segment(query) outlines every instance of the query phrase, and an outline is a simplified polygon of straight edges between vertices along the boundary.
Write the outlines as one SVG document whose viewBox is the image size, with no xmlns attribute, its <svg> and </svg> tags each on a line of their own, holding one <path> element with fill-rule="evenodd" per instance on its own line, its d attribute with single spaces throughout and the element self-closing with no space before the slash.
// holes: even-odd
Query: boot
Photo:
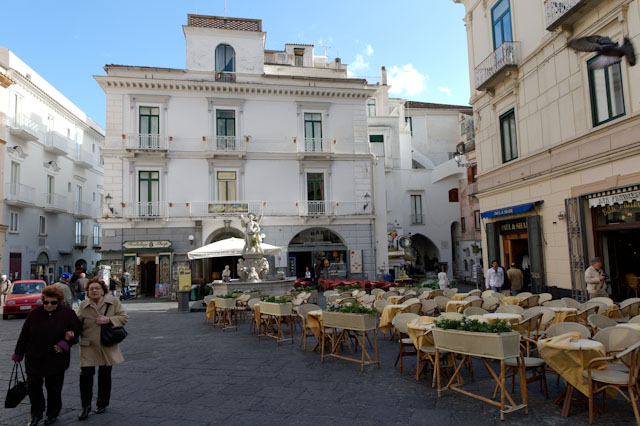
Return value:
<svg viewBox="0 0 640 426">
<path fill-rule="evenodd" d="M 91 407 L 89 406 L 85 407 L 84 407 L 81 413 L 78 417 L 79 420 L 81 421 L 87 419 L 88 416 L 91 410 Z"/>
</svg>

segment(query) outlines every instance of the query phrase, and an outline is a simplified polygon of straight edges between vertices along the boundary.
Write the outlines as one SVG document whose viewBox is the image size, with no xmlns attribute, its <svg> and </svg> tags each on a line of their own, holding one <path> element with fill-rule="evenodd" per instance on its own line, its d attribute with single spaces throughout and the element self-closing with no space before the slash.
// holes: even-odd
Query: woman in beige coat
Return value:
<svg viewBox="0 0 640 426">
<path fill-rule="evenodd" d="M 81 368 L 80 381 L 81 398 L 83 410 L 79 416 L 79 420 L 85 420 L 91 410 L 91 402 L 93 394 L 93 380 L 96 365 L 98 369 L 98 396 L 96 404 L 96 414 L 103 414 L 109 403 L 111 387 L 111 374 L 112 366 L 125 361 L 118 345 L 108 347 L 101 345 L 101 325 L 110 323 L 115 327 L 122 327 L 128 322 L 128 317 L 118 299 L 109 294 L 109 290 L 105 282 L 99 279 L 93 279 L 86 284 L 87 298 L 79 306 L 77 314 L 82 324 L 82 332 L 80 338 L 80 364 Z"/>
</svg>

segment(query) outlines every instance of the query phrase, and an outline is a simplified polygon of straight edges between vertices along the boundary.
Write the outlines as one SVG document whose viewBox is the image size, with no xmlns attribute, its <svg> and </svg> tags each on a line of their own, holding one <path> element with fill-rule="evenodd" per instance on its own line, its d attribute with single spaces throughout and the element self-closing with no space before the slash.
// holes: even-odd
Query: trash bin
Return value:
<svg viewBox="0 0 640 426">
<path fill-rule="evenodd" d="M 181 312 L 188 312 L 190 311 L 189 302 L 189 297 L 190 291 L 178 291 L 178 311 Z"/>
</svg>

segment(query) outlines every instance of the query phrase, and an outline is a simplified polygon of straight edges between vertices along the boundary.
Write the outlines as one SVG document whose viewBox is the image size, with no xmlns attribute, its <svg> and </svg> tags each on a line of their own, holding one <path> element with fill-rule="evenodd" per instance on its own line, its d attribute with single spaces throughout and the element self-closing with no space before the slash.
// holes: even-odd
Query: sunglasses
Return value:
<svg viewBox="0 0 640 426">
<path fill-rule="evenodd" d="M 48 305 L 50 304 L 54 306 L 58 304 L 58 301 L 44 301 L 42 302 L 44 305 Z"/>
</svg>

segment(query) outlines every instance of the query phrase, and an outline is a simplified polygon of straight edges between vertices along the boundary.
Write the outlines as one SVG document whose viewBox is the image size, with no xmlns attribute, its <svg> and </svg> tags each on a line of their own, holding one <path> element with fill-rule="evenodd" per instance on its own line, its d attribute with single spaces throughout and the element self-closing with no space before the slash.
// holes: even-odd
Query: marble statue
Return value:
<svg viewBox="0 0 640 426">
<path fill-rule="evenodd" d="M 242 225 L 245 227 L 245 245 L 243 249 L 243 253 L 257 253 L 261 254 L 263 253 L 261 245 L 262 238 L 260 233 L 261 229 L 260 225 L 263 215 L 257 216 L 253 213 L 249 213 L 245 219 L 244 214 L 240 216 Z"/>
<path fill-rule="evenodd" d="M 237 273 L 241 281 L 246 281 L 248 273 L 248 269 L 246 265 L 244 263 L 244 259 L 240 258 L 238 261 L 237 268 Z"/>
<path fill-rule="evenodd" d="M 221 274 L 223 282 L 227 282 L 230 281 L 231 275 L 231 271 L 229 265 L 225 265 L 224 269 Z"/>
<path fill-rule="evenodd" d="M 257 282 L 261 281 L 257 271 L 255 267 L 251 267 L 248 274 L 247 281 L 248 282 Z"/>
</svg>

